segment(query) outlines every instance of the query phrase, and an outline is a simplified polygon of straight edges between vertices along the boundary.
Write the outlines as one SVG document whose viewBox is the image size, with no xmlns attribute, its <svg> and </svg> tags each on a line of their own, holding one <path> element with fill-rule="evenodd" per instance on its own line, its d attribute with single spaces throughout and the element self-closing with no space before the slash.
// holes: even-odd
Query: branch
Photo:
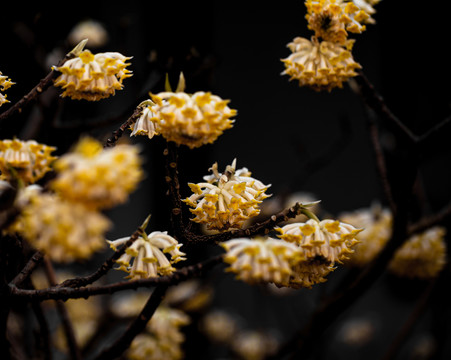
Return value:
<svg viewBox="0 0 451 360">
<path fill-rule="evenodd" d="M 71 359 L 76 360 L 81 360 L 81 354 L 76 341 L 74 330 L 72 326 L 68 312 L 63 301 L 57 299 L 56 301 L 57 310 L 61 317 L 63 327 L 66 337 L 68 347 Z M 57 282 L 54 270 L 52 265 L 48 257 L 44 257 L 45 271 L 49 282 L 51 286 L 55 286 Z"/>
<path fill-rule="evenodd" d="M 93 273 L 87 276 L 83 277 L 79 277 L 71 279 L 68 279 L 62 283 L 57 285 L 57 287 L 64 288 L 70 287 L 73 288 L 79 288 L 93 283 L 107 273 L 114 266 L 116 261 L 125 253 L 126 249 L 132 245 L 135 240 L 141 235 L 143 231 L 142 226 L 134 232 L 123 246 L 118 250 L 107 260 Z"/>
<path fill-rule="evenodd" d="M 36 251 L 25 266 L 20 272 L 10 283 L 16 286 L 18 286 L 19 285 L 29 277 L 33 271 L 42 261 L 44 257 L 43 253 L 39 251 Z"/>
<path fill-rule="evenodd" d="M 131 289 L 136 289 L 144 287 L 150 287 L 158 285 L 174 285 L 192 277 L 200 276 L 204 273 L 218 264 L 222 262 L 223 255 L 219 255 L 193 265 L 187 266 L 176 271 L 170 275 L 152 278 L 127 281 L 123 281 L 112 284 L 100 286 L 82 287 L 75 288 L 71 287 L 52 286 L 46 289 L 34 290 L 24 289 L 20 289 L 10 283 L 10 294 L 11 298 L 21 298 L 30 301 L 42 301 L 51 299 L 56 300 L 63 300 L 81 298 L 86 298 L 94 295 L 111 294 L 120 291 Z"/>
<path fill-rule="evenodd" d="M 141 312 L 130 325 L 118 340 L 109 347 L 101 352 L 101 353 L 93 359 L 97 360 L 107 360 L 119 357 L 121 355 L 127 350 L 136 336 L 144 330 L 147 324 L 162 301 L 168 287 L 168 285 L 158 285 L 154 290 L 148 300 Z"/>
<path fill-rule="evenodd" d="M 24 95 L 22 99 L 17 102 L 11 107 L 0 115 L 0 123 L 13 115 L 17 112 L 21 112 L 33 101 L 42 93 L 46 90 L 53 85 L 53 80 L 57 77 L 58 73 L 54 68 L 42 79 L 39 82 L 28 94 Z M 71 51 L 58 63 L 57 67 L 61 66 L 68 60 L 75 56 Z"/>
<path fill-rule="evenodd" d="M 443 223 L 448 220 L 451 216 L 451 203 L 445 206 L 445 207 L 435 214 L 425 217 L 421 219 L 417 223 L 413 224 L 408 227 L 408 234 L 411 235 L 417 233 L 422 232 L 429 228 L 438 224 Z"/>
<path fill-rule="evenodd" d="M 291 218 L 294 218 L 301 214 L 304 207 L 302 203 L 297 203 L 293 206 L 269 217 L 263 222 L 255 224 L 246 229 L 232 230 L 216 234 L 208 235 L 200 235 L 190 231 L 188 227 L 184 225 L 182 214 L 182 205 L 180 193 L 180 186 L 178 178 L 177 163 L 178 156 L 176 143 L 168 142 L 163 154 L 166 161 L 166 182 L 168 185 L 169 194 L 172 206 L 171 217 L 171 222 L 174 227 L 174 231 L 177 237 L 186 240 L 186 243 L 216 243 L 225 241 L 239 237 L 250 237 L 258 235 L 267 235 L 273 228 L 281 223 L 286 221 Z"/>
<path fill-rule="evenodd" d="M 113 137 L 108 138 L 105 143 L 104 146 L 105 148 L 110 147 L 114 147 L 126 129 L 130 127 L 141 115 L 143 109 L 142 106 L 137 106 L 139 107 L 136 107 L 133 113 L 117 130 L 113 131 L 112 136 Z"/>
</svg>

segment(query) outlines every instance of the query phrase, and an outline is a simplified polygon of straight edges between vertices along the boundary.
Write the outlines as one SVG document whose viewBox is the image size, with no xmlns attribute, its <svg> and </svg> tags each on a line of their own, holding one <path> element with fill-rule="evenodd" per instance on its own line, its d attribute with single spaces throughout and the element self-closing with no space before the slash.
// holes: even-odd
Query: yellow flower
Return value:
<svg viewBox="0 0 451 360">
<path fill-rule="evenodd" d="M 341 221 L 351 224 L 359 228 L 365 229 L 357 235 L 355 238 L 361 242 L 356 248 L 354 253 L 346 263 L 349 266 L 363 267 L 375 258 L 383 248 L 391 236 L 392 230 L 392 214 L 388 209 L 382 208 L 378 205 L 374 205 L 369 208 L 360 209 L 350 212 L 342 213 L 339 217 Z"/>
<path fill-rule="evenodd" d="M 22 205 L 21 213 L 7 232 L 11 233 L 16 232 L 21 234 L 32 246 L 44 252 L 53 260 L 59 262 L 66 262 L 87 259 L 95 252 L 103 248 L 105 244 L 104 235 L 111 225 L 109 220 L 101 213 L 87 209 L 83 205 L 66 201 L 55 194 L 42 192 L 39 186 L 32 185 L 20 193 L 18 203 Z"/>
<path fill-rule="evenodd" d="M 216 309 L 212 310 L 205 314 L 201 320 L 200 327 L 202 332 L 211 340 L 218 343 L 229 343 L 235 337 L 237 332 L 239 328 L 237 319 L 233 316 L 227 312 L 223 310 Z"/>
<path fill-rule="evenodd" d="M 81 21 L 74 26 L 70 32 L 68 36 L 68 40 L 71 45 L 74 46 L 78 44 L 85 39 L 89 39 L 89 43 L 91 47 L 99 47 L 103 46 L 107 43 L 108 39 L 108 34 L 104 26 L 99 22 L 91 19 Z"/>
<path fill-rule="evenodd" d="M 143 102 L 143 108 L 142 112 L 140 116 L 135 123 L 130 126 L 130 130 L 132 130 L 130 136 L 142 135 L 146 136 L 150 139 L 159 134 L 156 128 L 157 125 L 155 121 L 155 114 L 152 108 L 153 103 L 149 102 Z"/>
<path fill-rule="evenodd" d="M 376 9 L 373 7 L 378 4 L 381 0 L 353 0 L 353 3 L 369 15 L 369 17 L 363 22 L 370 24 L 374 24 L 375 20 L 372 16 L 376 13 Z"/>
<path fill-rule="evenodd" d="M 103 149 L 101 143 L 92 138 L 86 137 L 78 142 L 74 149 L 57 160 L 54 165 L 57 175 L 51 184 L 51 188 L 70 201 L 82 203 L 86 206 L 93 208 L 109 208 L 125 202 L 128 198 L 129 194 L 134 191 L 143 177 L 141 166 L 141 160 L 136 146 L 123 144 L 110 148 Z"/>
<path fill-rule="evenodd" d="M 356 235 L 362 230 L 336 220 L 327 219 L 320 221 L 314 219 L 310 219 L 305 222 L 288 224 L 282 227 L 276 227 L 275 230 L 281 233 L 278 236 L 288 242 L 296 244 L 298 248 L 302 251 L 304 257 L 304 261 L 300 262 L 293 270 L 292 276 L 290 280 L 290 286 L 297 288 L 302 287 L 311 288 L 314 284 L 326 281 L 325 277 L 334 270 L 336 262 L 340 264 L 345 260 L 354 252 L 353 248 L 359 241 L 355 239 Z"/>
<path fill-rule="evenodd" d="M 127 351 L 127 358 L 131 360 L 144 360 L 148 359 L 165 360 L 181 360 L 183 356 L 182 342 L 183 344 L 185 337 L 180 328 L 187 325 L 192 321 L 186 314 L 179 310 L 169 308 L 161 305 L 155 312 L 148 324 L 145 331 L 136 337 Z"/>
<path fill-rule="evenodd" d="M 169 275 L 176 270 L 172 265 L 173 264 L 186 259 L 184 253 L 180 251 L 181 244 L 175 239 L 166 233 L 168 232 L 155 231 L 147 235 L 145 233 L 134 242 L 116 262 L 121 267 L 117 268 L 130 274 L 127 278 L 134 279 L 157 277 L 160 275 Z M 125 237 L 112 241 L 107 241 L 112 249 L 116 250 L 118 246 L 123 245 L 130 237 Z M 169 260 L 165 254 L 170 254 Z M 129 263 L 133 261 L 133 265 Z"/>
<path fill-rule="evenodd" d="M 422 233 L 411 236 L 396 252 L 389 265 L 389 270 L 400 277 L 427 279 L 435 277 L 442 270 L 446 263 L 446 243 L 444 238 L 446 234 L 446 230 L 444 227 L 436 226 Z"/>
<path fill-rule="evenodd" d="M 301 261 L 303 257 L 301 249 L 294 244 L 279 239 L 258 237 L 254 239 L 239 238 L 226 241 L 220 244 L 226 251 L 223 261 L 231 265 L 227 269 L 227 271 L 235 273 L 239 279 L 250 284 L 261 283 L 273 283 L 279 286 L 289 286 L 290 278 L 292 274 L 292 267 Z"/>
<path fill-rule="evenodd" d="M 10 80 L 7 76 L 2 75 L 2 73 L 0 70 L 0 90 L 5 91 L 15 83 Z M 0 107 L 5 103 L 10 102 L 6 99 L 6 95 L 5 95 L 0 92 Z"/>
<path fill-rule="evenodd" d="M 203 177 L 206 181 L 198 184 L 188 183 L 194 194 L 182 201 L 195 208 L 189 210 L 197 216 L 191 220 L 198 223 L 206 224 L 209 230 L 216 230 L 223 231 L 232 228 L 241 228 L 246 220 L 259 214 L 260 213 L 259 204 L 270 195 L 264 194 L 270 185 L 266 185 L 250 176 L 251 175 L 247 168 L 236 170 L 236 158 L 232 164 L 226 167 L 226 171 L 222 174 L 217 171 L 217 162 L 211 168 L 213 175 Z"/>
<path fill-rule="evenodd" d="M 191 148 L 196 148 L 206 144 L 212 143 L 222 134 L 224 130 L 231 128 L 234 120 L 229 119 L 236 115 L 236 110 L 230 109 L 227 104 L 230 102 L 208 92 L 199 91 L 191 95 L 184 92 L 163 92 L 156 95 L 151 95 L 152 101 L 157 104 L 152 108 L 156 116 L 151 120 L 157 122 L 157 129 L 166 140 L 175 142 L 180 145 L 185 145 Z"/>
<path fill-rule="evenodd" d="M 63 89 L 62 97 L 68 96 L 72 99 L 77 100 L 83 99 L 91 101 L 97 101 L 108 97 L 115 94 L 115 90 L 121 90 L 123 86 L 122 83 L 124 79 L 132 76 L 131 71 L 125 68 L 130 64 L 125 62 L 132 57 L 127 57 L 117 52 L 110 52 L 93 54 L 88 50 L 83 50 L 74 58 L 67 61 L 60 67 L 55 67 L 56 70 L 62 73 L 55 81 L 54 85 Z"/>
<path fill-rule="evenodd" d="M 344 45 L 348 35 L 347 32 L 358 33 L 362 32 L 367 28 L 362 24 L 370 17 L 366 12 L 351 1 L 335 0 L 307 0 L 305 3 L 307 10 L 306 18 L 308 22 L 308 27 L 315 32 L 315 37 L 319 37 L 326 41 Z"/>
<path fill-rule="evenodd" d="M 360 64 L 356 63 L 351 55 L 352 40 L 347 40 L 343 47 L 339 44 L 326 41 L 319 42 L 316 38 L 312 38 L 312 41 L 301 37 L 297 37 L 287 46 L 293 53 L 281 61 L 285 64 L 285 69 L 281 75 L 289 75 L 291 80 L 298 80 L 300 86 L 307 86 L 317 91 L 326 90 L 330 91 L 337 87 L 341 88 L 348 79 L 357 75 L 355 70 L 361 68 Z"/>
<path fill-rule="evenodd" d="M 1 173 L 0 177 L 11 181 L 16 175 L 26 185 L 34 183 L 43 177 L 47 172 L 51 170 L 50 164 L 57 158 L 50 154 L 57 148 L 41 144 L 33 140 L 23 141 L 15 139 L 11 140 L 10 139 L 0 140 L 0 169 Z"/>
</svg>

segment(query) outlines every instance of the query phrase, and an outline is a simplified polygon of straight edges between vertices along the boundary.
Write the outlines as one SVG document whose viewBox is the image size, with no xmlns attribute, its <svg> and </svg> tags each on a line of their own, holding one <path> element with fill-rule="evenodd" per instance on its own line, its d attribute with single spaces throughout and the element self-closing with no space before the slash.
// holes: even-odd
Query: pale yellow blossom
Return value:
<svg viewBox="0 0 451 360">
<path fill-rule="evenodd" d="M 137 187 L 143 176 L 138 146 L 123 144 L 119 144 L 112 148 L 104 149 L 99 141 L 89 137 L 84 137 L 78 142 L 73 150 L 59 158 L 54 164 L 57 176 L 51 183 L 51 188 L 65 198 L 71 201 L 81 203 L 90 208 L 109 208 L 127 201 L 128 197 Z"/>
<path fill-rule="evenodd" d="M 97 101 L 114 95 L 116 90 L 121 90 L 123 87 L 123 80 L 132 76 L 132 72 L 126 68 L 131 64 L 126 62 L 131 59 L 117 52 L 110 52 L 93 54 L 88 50 L 83 50 L 77 54 L 75 58 L 68 60 L 61 66 L 53 68 L 62 74 L 55 80 L 54 85 L 63 89 L 62 98 L 67 96 L 72 99 L 77 100 L 83 99 L 91 101 Z"/>
<path fill-rule="evenodd" d="M 116 262 L 120 267 L 117 269 L 130 273 L 127 278 L 134 279 L 157 277 L 160 275 L 168 275 L 172 273 L 176 270 L 172 265 L 182 260 L 186 260 L 184 253 L 180 251 L 181 244 L 178 243 L 176 239 L 164 232 L 159 231 L 155 231 L 149 234 L 144 233 L 127 248 L 125 252 Z M 128 241 L 129 237 L 125 237 L 112 241 L 108 241 L 110 247 L 114 250 Z M 170 258 L 165 255 L 168 254 Z"/>
<path fill-rule="evenodd" d="M 13 85 L 16 84 L 10 80 L 7 76 L 3 75 L 1 71 L 0 72 L 0 90 L 3 91 L 7 90 L 9 88 Z M 6 95 L 0 92 L 0 108 L 4 103 L 8 103 L 10 101 L 6 99 Z"/>
<path fill-rule="evenodd" d="M 26 185 L 34 183 L 43 177 L 48 172 L 52 170 L 51 166 L 56 157 L 51 154 L 57 149 L 47 145 L 38 143 L 33 140 L 24 141 L 16 139 L 6 139 L 0 141 L 0 169 L 1 173 L 0 178 L 5 179 L 10 181 L 16 177 L 22 181 Z"/>
<path fill-rule="evenodd" d="M 297 80 L 300 86 L 307 86 L 317 91 L 325 90 L 330 91 L 334 88 L 342 88 L 344 82 L 357 75 L 356 69 L 360 69 L 361 65 L 354 61 L 351 51 L 354 40 L 346 40 L 345 45 L 327 41 L 320 41 L 314 37 L 310 40 L 301 37 L 297 37 L 287 45 L 292 53 L 286 58 L 282 60 L 286 69 L 281 74 L 290 76 L 290 80 Z"/>
<path fill-rule="evenodd" d="M 180 145 L 185 145 L 191 148 L 196 148 L 206 144 L 212 143 L 226 130 L 231 128 L 234 120 L 230 119 L 236 115 L 237 111 L 228 107 L 228 100 L 224 100 L 218 96 L 211 93 L 201 91 L 190 94 L 183 92 L 170 92 L 169 91 L 156 94 L 151 94 L 151 100 L 156 104 L 152 109 L 155 115 L 151 120 L 155 122 L 157 130 L 166 140 L 175 142 Z"/>
<path fill-rule="evenodd" d="M 425 279 L 436 277 L 444 267 L 447 261 L 446 251 L 447 247 L 445 242 L 446 228 L 439 226 L 435 226 L 421 233 L 411 236 L 395 253 L 387 268 L 393 273 L 401 277 Z"/>
<path fill-rule="evenodd" d="M 252 217 L 256 216 L 260 213 L 259 204 L 269 196 L 265 192 L 271 185 L 265 185 L 260 181 L 253 178 L 247 168 L 244 168 L 236 170 L 236 160 L 234 160 L 231 165 L 227 166 L 224 173 L 219 173 L 217 169 L 217 162 L 211 167 L 212 175 L 203 177 L 207 181 L 196 184 L 190 182 L 188 185 L 194 193 L 183 201 L 195 209 L 189 209 L 196 216 L 190 220 L 198 223 L 205 224 L 209 230 L 216 230 L 223 231 L 233 228 L 241 228 L 246 220 Z"/>
<path fill-rule="evenodd" d="M 76 45 L 85 39 L 89 39 L 89 45 L 92 47 L 100 47 L 104 46 L 107 42 L 109 37 L 108 33 L 102 23 L 93 19 L 88 19 L 79 22 L 72 28 L 68 36 L 68 41 L 70 45 L 74 46 Z"/>
<path fill-rule="evenodd" d="M 291 276 L 293 267 L 304 259 L 301 249 L 294 244 L 285 241 L 272 238 L 258 237 L 254 239 L 239 238 L 226 241 L 220 244 L 226 251 L 223 261 L 231 265 L 225 270 L 236 274 L 236 278 L 250 284 L 263 283 L 273 283 L 279 286 L 289 286 Z"/>
</svg>

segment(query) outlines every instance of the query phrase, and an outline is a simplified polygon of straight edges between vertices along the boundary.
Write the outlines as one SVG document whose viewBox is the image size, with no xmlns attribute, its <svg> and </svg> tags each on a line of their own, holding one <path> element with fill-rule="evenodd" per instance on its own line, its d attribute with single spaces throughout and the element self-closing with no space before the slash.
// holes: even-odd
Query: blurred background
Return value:
<svg viewBox="0 0 451 360">
<path fill-rule="evenodd" d="M 221 171 L 236 158 L 238 168 L 247 167 L 254 177 L 271 186 L 272 199 L 297 194 L 321 201 L 322 212 L 331 216 L 369 206 L 375 202 L 386 204 L 378 175 L 367 126 L 367 116 L 362 100 L 348 86 L 328 92 L 317 92 L 299 86 L 280 73 L 284 70 L 281 60 L 289 55 L 288 43 L 296 36 L 311 37 L 306 25 L 304 2 L 291 0 L 268 5 L 256 3 L 211 2 L 207 4 L 132 1 L 118 5 L 103 1 L 65 4 L 34 2 L 25 6 L 20 2 L 10 3 L 0 15 L 2 27 L 2 44 L 0 52 L 0 71 L 17 83 L 6 92 L 11 103 L 21 99 L 73 46 L 70 33 L 80 21 L 95 20 L 107 31 L 104 42 L 98 46 L 90 40 L 85 47 L 93 52 L 117 51 L 131 58 L 132 77 L 124 81 L 124 88 L 113 97 L 94 103 L 59 98 L 59 89 L 50 88 L 35 103 L 0 126 L 1 138 L 33 139 L 57 147 L 57 154 L 65 153 L 83 133 L 104 140 L 130 116 L 137 105 L 152 93 L 163 91 L 166 73 L 174 89 L 181 71 L 186 79 L 186 92 L 209 91 L 230 101 L 229 106 L 239 111 L 233 128 L 227 131 L 213 144 L 192 150 L 181 147 L 179 165 L 181 184 L 201 181 L 215 161 Z M 450 116 L 450 72 L 445 53 L 449 32 L 445 13 L 436 8 L 425 11 L 421 6 L 383 0 L 376 5 L 375 24 L 369 25 L 364 33 L 355 35 L 354 58 L 395 115 L 415 133 L 421 134 Z M 402 280 L 384 273 L 365 295 L 329 327 L 319 343 L 314 359 L 381 359 L 413 309 L 428 283 Z M 325 284 L 313 288 L 284 292 L 252 287 L 234 280 L 220 268 L 208 278 L 215 290 L 210 308 L 225 310 L 240 318 L 246 328 L 268 330 L 279 340 L 285 339 L 305 322 L 321 295 L 333 288 L 346 273 L 346 269 L 337 269 Z M 130 138 L 127 131 L 123 138 L 142 147 L 146 178 L 127 203 L 108 212 L 115 225 L 109 235 L 110 239 L 130 235 L 150 212 L 152 216 L 149 231 L 168 229 L 168 206 L 164 181 L 163 143 L 162 139 Z M 449 136 L 450 126 L 445 127 L 421 147 L 418 186 L 422 189 L 418 194 L 415 214 L 419 217 L 438 210 L 449 202 L 451 181 Z M 410 337 L 399 349 L 398 359 L 427 359 L 432 348 L 440 342 L 448 355 L 449 326 L 443 328 L 444 319 L 449 319 L 448 296 L 443 295 L 423 313 Z M 190 359 L 226 359 L 231 356 L 225 347 L 214 343 L 198 345 L 201 338 L 192 325 L 187 335 L 186 357 Z M 388 157 L 389 170 L 394 179 L 402 168 L 396 153 L 397 141 L 391 124 L 381 123 L 381 140 Z M 191 249 L 192 259 L 201 259 L 220 250 L 213 247 Z M 88 272 L 104 259 L 104 253 L 90 263 L 75 265 L 73 271 Z M 190 194 L 189 188 L 182 186 L 182 198 Z M 123 275 L 114 273 L 110 280 L 120 279 Z"/>
</svg>

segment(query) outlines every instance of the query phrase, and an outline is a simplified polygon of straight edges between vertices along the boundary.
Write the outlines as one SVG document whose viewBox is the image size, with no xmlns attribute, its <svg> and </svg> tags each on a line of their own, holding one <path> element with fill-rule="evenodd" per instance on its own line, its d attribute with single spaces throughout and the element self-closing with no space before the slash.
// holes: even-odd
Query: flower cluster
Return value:
<svg viewBox="0 0 451 360">
<path fill-rule="evenodd" d="M 137 336 L 133 341 L 130 347 L 127 351 L 127 358 L 131 360 L 157 359 L 158 360 L 177 360 L 183 358 L 183 352 L 182 347 L 185 337 L 181 329 L 184 326 L 188 325 L 191 321 L 190 317 L 182 311 L 163 306 L 160 306 L 152 317 L 147 326 L 145 331 Z"/>
<path fill-rule="evenodd" d="M 10 80 L 7 76 L 3 75 L 1 71 L 0 72 L 0 90 L 3 91 L 7 90 L 10 87 L 15 83 Z M 5 103 L 10 102 L 6 99 L 6 95 L 5 95 L 0 92 L 0 107 Z"/>
<path fill-rule="evenodd" d="M 65 198 L 74 202 L 81 202 L 86 206 L 92 208 L 109 208 L 122 203 L 126 201 L 130 193 L 134 191 L 143 177 L 141 166 L 141 160 L 136 146 L 124 144 L 120 144 L 112 148 L 103 149 L 102 144 L 93 138 L 85 137 L 80 140 L 72 151 L 59 159 L 53 164 L 58 176 L 51 182 L 51 188 Z"/>
<path fill-rule="evenodd" d="M 66 61 L 62 66 L 53 68 L 62 74 L 55 80 L 54 85 L 63 89 L 62 97 L 69 97 L 75 100 L 84 99 L 90 101 L 97 101 L 114 95 L 116 90 L 121 90 L 123 86 L 123 80 L 131 76 L 131 71 L 125 68 L 130 64 L 125 61 L 132 59 L 117 52 L 110 52 L 93 54 L 88 50 L 83 50 L 74 58 Z"/>
<path fill-rule="evenodd" d="M 253 178 L 247 168 L 244 168 L 236 170 L 236 158 L 231 165 L 227 166 L 224 173 L 219 173 L 217 162 L 210 168 L 212 174 L 203 178 L 207 181 L 196 184 L 189 182 L 189 186 L 194 193 L 183 201 L 195 209 L 189 209 L 196 217 L 191 219 L 192 221 L 207 225 L 208 230 L 216 230 L 223 231 L 233 228 L 241 228 L 246 220 L 259 214 L 260 212 L 259 205 L 263 200 L 269 196 L 265 192 L 271 185 L 265 185 L 260 181 Z"/>
<path fill-rule="evenodd" d="M 149 234 L 142 232 L 142 236 L 135 240 L 132 245 L 125 250 L 125 253 L 115 262 L 120 266 L 118 269 L 129 273 L 128 278 L 133 279 L 156 277 L 160 275 L 168 275 L 176 270 L 172 265 L 180 261 L 185 260 L 185 254 L 179 250 L 182 245 L 178 243 L 176 239 L 167 234 L 167 232 L 155 231 Z M 112 241 L 107 241 L 112 249 L 116 251 L 118 246 L 125 244 L 130 237 L 125 237 Z M 170 254 L 170 259 L 167 258 L 165 254 Z"/>
<path fill-rule="evenodd" d="M 20 192 L 17 203 L 21 210 L 20 214 L 8 230 L 9 233 L 19 233 L 34 247 L 48 254 L 56 262 L 67 262 L 88 258 L 93 253 L 103 248 L 105 244 L 104 233 L 110 228 L 111 223 L 105 216 L 98 212 L 90 210 L 81 204 L 68 201 L 52 193 L 43 192 L 41 188 L 36 185 L 31 185 Z"/>
<path fill-rule="evenodd" d="M 393 273 L 401 277 L 426 279 L 436 277 L 446 264 L 446 243 L 444 238 L 447 230 L 443 227 L 437 226 L 427 230 L 422 233 L 413 235 L 396 251 L 394 256 L 389 264 L 389 270 Z"/>
<path fill-rule="evenodd" d="M 359 267 L 363 267 L 375 258 L 383 248 L 389 239 L 392 233 L 392 224 L 393 218 L 390 210 L 383 208 L 378 204 L 375 204 L 370 207 L 360 209 L 350 212 L 345 212 L 339 215 L 340 220 L 342 221 L 364 229 L 361 233 L 359 233 L 356 237 L 360 242 L 353 255 L 346 263 L 347 266 Z"/>
<path fill-rule="evenodd" d="M 356 229 L 354 226 L 335 220 L 328 219 L 320 221 L 315 219 L 310 219 L 305 222 L 288 224 L 282 227 L 276 227 L 276 230 L 280 233 L 279 237 L 287 242 L 295 244 L 302 252 L 304 260 L 296 266 L 290 279 L 290 286 L 295 288 L 300 287 L 305 287 L 310 288 L 312 285 L 326 281 L 325 277 L 335 269 L 335 263 L 339 264 L 348 259 L 350 254 L 354 252 L 353 247 L 360 242 L 356 238 L 357 234 L 363 229 Z"/>
<path fill-rule="evenodd" d="M 269 237 L 267 238 L 258 237 L 254 239 L 239 238 L 223 242 L 221 245 L 226 251 L 224 258 L 224 262 L 230 264 L 227 271 L 235 273 L 239 279 L 248 283 L 252 284 L 261 282 L 266 283 L 273 283 L 278 286 L 289 286 L 293 266 L 304 259 L 301 249 L 295 245 L 290 243 Z"/>
<path fill-rule="evenodd" d="M 34 183 L 40 179 L 51 170 L 51 165 L 56 158 L 52 153 L 57 148 L 39 143 L 33 140 L 23 141 L 16 139 L 5 139 L 0 141 L 0 178 L 10 181 L 14 179 L 20 180 L 26 185 Z"/>
<path fill-rule="evenodd" d="M 143 112 L 143 117 L 133 127 L 133 131 L 137 134 L 143 133 L 149 136 L 149 131 L 145 128 L 156 128 L 156 132 L 161 133 L 166 140 L 175 142 L 180 145 L 185 145 L 191 148 L 196 148 L 213 142 L 226 130 L 232 127 L 234 120 L 230 119 L 237 114 L 236 110 L 229 108 L 228 103 L 230 101 L 221 99 L 220 97 L 209 92 L 198 91 L 193 94 L 188 94 L 182 91 L 174 92 L 168 91 L 151 95 L 151 100 L 156 104 L 150 109 L 146 108 Z M 151 131 L 150 134 L 154 135 L 155 131 Z M 144 113 L 146 109 L 152 111 Z"/>
<path fill-rule="evenodd" d="M 287 45 L 292 54 L 282 60 L 286 69 L 281 74 L 290 76 L 290 80 L 298 80 L 300 86 L 308 86 L 317 91 L 326 90 L 330 91 L 335 87 L 341 88 L 344 82 L 357 75 L 355 70 L 361 68 L 360 64 L 354 61 L 351 51 L 355 40 L 348 38 L 349 33 L 362 33 L 366 28 L 365 24 L 375 22 L 366 11 L 374 12 L 374 8 L 364 0 L 359 1 L 329 0 L 306 0 L 307 16 L 308 28 L 315 33 L 310 40 L 305 38 L 297 37 Z"/>
<path fill-rule="evenodd" d="M 143 102 L 138 106 L 142 109 L 139 117 L 130 127 L 131 132 L 130 136 L 138 136 L 136 135 L 146 136 L 151 140 L 155 135 L 159 135 L 159 132 L 157 130 L 157 122 L 153 119 L 155 119 L 156 115 L 153 108 L 151 108 L 155 105 L 152 101 L 148 100 Z"/>
</svg>

